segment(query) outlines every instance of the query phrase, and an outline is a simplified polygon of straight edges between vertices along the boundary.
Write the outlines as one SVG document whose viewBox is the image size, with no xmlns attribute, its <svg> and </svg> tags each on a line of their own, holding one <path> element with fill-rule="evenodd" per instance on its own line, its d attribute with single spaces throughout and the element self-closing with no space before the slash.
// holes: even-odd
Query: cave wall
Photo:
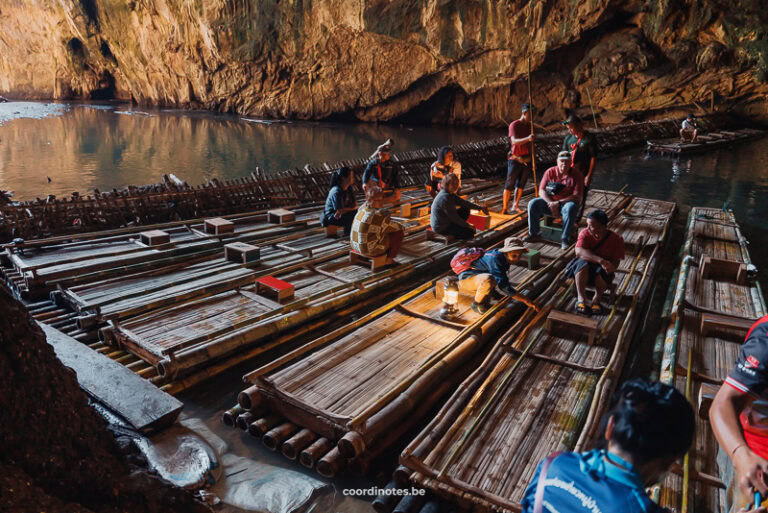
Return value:
<svg viewBox="0 0 768 513">
<path fill-rule="evenodd" d="M 124 99 L 147 105 L 199 108 L 268 117 L 310 119 L 397 120 L 499 126 L 518 116 L 520 103 L 527 99 L 526 75 L 530 56 L 534 100 L 545 124 L 559 120 L 565 107 L 589 112 L 589 96 L 603 122 L 617 122 L 627 118 L 650 117 L 708 109 L 712 91 L 718 107 L 768 121 L 765 94 L 768 90 L 768 13 L 758 0 L 532 0 L 203 0 L 6 0 L 0 7 L 0 93 L 11 97 L 71 99 Z"/>
</svg>

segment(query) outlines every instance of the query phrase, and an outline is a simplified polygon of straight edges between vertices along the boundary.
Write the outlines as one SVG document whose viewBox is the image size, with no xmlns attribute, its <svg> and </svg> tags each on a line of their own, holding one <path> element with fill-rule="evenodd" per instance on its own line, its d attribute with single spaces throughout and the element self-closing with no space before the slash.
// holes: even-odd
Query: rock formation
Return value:
<svg viewBox="0 0 768 513">
<path fill-rule="evenodd" d="M 557 121 L 566 107 L 588 114 L 590 97 L 603 123 L 709 109 L 713 93 L 716 107 L 767 121 L 768 13 L 758 0 L 530 0 L 223 0 L 8 0 L 0 9 L 0 93 L 15 97 L 71 99 L 126 99 L 140 104 L 200 108 L 264 117 L 500 125 L 516 117 L 527 96 L 526 75 L 530 56 L 534 88 L 534 101 L 545 124 Z"/>
</svg>

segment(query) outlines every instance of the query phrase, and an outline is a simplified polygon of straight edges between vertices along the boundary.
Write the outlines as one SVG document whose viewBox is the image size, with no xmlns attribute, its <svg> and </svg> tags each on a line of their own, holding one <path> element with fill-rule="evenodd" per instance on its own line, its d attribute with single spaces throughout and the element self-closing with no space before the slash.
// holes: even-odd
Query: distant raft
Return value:
<svg viewBox="0 0 768 513">
<path fill-rule="evenodd" d="M 703 152 L 722 147 L 735 143 L 755 139 L 766 135 L 766 131 L 747 128 L 732 131 L 728 130 L 723 130 L 711 132 L 698 136 L 695 142 L 681 142 L 679 138 L 670 138 L 651 140 L 647 140 L 647 152 L 656 154 L 676 156 Z"/>
</svg>

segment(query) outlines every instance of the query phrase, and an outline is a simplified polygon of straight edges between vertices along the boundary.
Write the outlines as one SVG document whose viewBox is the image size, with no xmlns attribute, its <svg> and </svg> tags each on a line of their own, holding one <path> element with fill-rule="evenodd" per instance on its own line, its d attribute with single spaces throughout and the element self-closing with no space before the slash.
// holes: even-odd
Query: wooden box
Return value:
<svg viewBox="0 0 768 513">
<path fill-rule="evenodd" d="M 706 337 L 711 332 L 717 332 L 722 335 L 729 335 L 738 340 L 744 339 L 754 321 L 745 319 L 740 319 L 728 316 L 705 313 L 701 315 L 700 330 L 701 337 Z"/>
<path fill-rule="evenodd" d="M 528 270 L 533 270 L 537 269 L 540 265 L 540 250 L 529 249 L 521 255 L 521 261 L 527 264 Z"/>
<path fill-rule="evenodd" d="M 599 324 L 597 320 L 589 318 L 585 316 L 552 310 L 547 317 L 546 328 L 548 333 L 553 334 L 558 327 L 564 327 L 571 328 L 567 331 L 572 335 L 587 332 L 589 344 L 593 344 L 595 338 L 599 331 Z"/>
<path fill-rule="evenodd" d="M 386 265 L 387 258 L 386 254 L 370 257 L 351 250 L 349 254 L 349 260 L 350 264 L 357 264 L 370 266 L 372 272 L 373 272 Z"/>
<path fill-rule="evenodd" d="M 164 244 L 168 244 L 170 241 L 170 236 L 167 232 L 159 230 L 151 230 L 151 231 L 140 232 L 140 241 L 144 244 L 148 246 L 155 246 Z"/>
<path fill-rule="evenodd" d="M 286 209 L 279 208 L 268 211 L 268 222 L 275 224 L 283 224 L 295 221 L 296 220 L 296 216 L 294 212 Z"/>
<path fill-rule="evenodd" d="M 471 225 L 472 225 L 479 231 L 484 231 L 490 229 L 491 223 L 491 217 L 486 215 L 481 212 L 476 213 L 472 212 L 467 220 Z"/>
<path fill-rule="evenodd" d="M 424 207 L 418 208 L 416 212 L 416 217 L 421 217 L 428 216 L 430 213 L 430 209 L 429 205 Z"/>
<path fill-rule="evenodd" d="M 228 220 L 221 218 L 213 218 L 204 220 L 204 228 L 205 232 L 209 234 L 220 235 L 228 233 L 234 233 L 234 223 Z"/>
<path fill-rule="evenodd" d="M 272 276 L 265 276 L 260 278 L 256 279 L 256 290 L 258 294 L 266 293 L 273 296 L 276 296 L 279 303 L 282 303 L 294 297 L 295 289 L 294 285 L 279 279 Z"/>
<path fill-rule="evenodd" d="M 240 242 L 237 242 L 228 244 L 224 245 L 225 253 L 225 259 L 233 262 L 245 264 L 258 262 L 260 259 L 260 248 L 252 245 Z"/>
<path fill-rule="evenodd" d="M 426 239 L 432 241 L 442 243 L 448 245 L 456 241 L 456 237 L 449 235 L 437 234 L 439 233 L 435 232 L 430 228 L 427 228 L 425 232 L 426 234 Z"/>
<path fill-rule="evenodd" d="M 329 225 L 325 227 L 325 234 L 326 238 L 338 238 L 338 233 L 339 227 L 336 225 Z"/>
<path fill-rule="evenodd" d="M 702 256 L 699 272 L 701 273 L 701 277 L 705 279 L 714 279 L 730 281 L 743 286 L 747 281 L 747 266 L 744 262 L 713 258 L 709 256 Z"/>
<path fill-rule="evenodd" d="M 698 414 L 700 418 L 708 420 L 708 413 L 715 396 L 719 390 L 719 386 L 706 383 L 702 383 L 700 386 L 698 396 Z"/>
<path fill-rule="evenodd" d="M 400 206 L 400 216 L 403 217 L 410 217 L 412 213 L 412 207 L 411 203 L 405 203 Z"/>
</svg>

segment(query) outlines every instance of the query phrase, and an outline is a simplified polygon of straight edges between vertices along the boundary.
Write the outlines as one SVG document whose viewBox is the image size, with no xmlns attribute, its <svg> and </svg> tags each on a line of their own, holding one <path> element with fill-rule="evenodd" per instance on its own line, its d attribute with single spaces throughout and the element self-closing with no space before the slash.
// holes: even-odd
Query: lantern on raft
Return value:
<svg viewBox="0 0 768 513">
<path fill-rule="evenodd" d="M 457 277 L 450 277 L 445 280 L 443 287 L 443 299 L 442 297 L 443 304 L 439 314 L 440 318 L 447 320 L 455 319 L 458 315 L 458 307 L 457 309 L 459 289 Z"/>
</svg>

